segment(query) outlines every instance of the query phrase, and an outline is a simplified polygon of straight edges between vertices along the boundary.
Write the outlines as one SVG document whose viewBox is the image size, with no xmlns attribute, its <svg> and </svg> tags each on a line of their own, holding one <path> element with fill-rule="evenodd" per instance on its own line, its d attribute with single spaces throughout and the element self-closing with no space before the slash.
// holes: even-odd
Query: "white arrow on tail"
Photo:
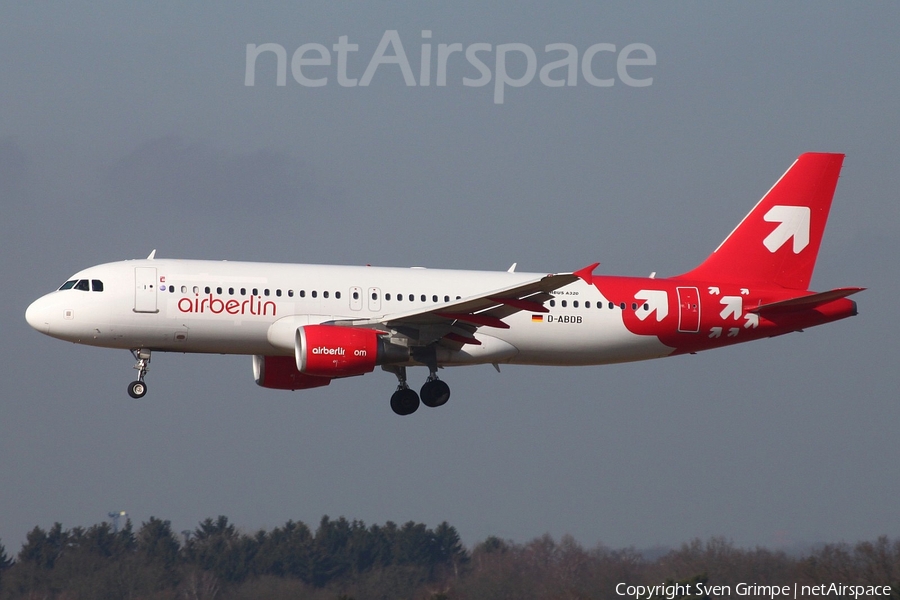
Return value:
<svg viewBox="0 0 900 600">
<path fill-rule="evenodd" d="M 717 338 L 721 337 L 723 331 L 722 327 L 712 327 L 710 330 L 709 338 Z"/>
<path fill-rule="evenodd" d="M 720 291 L 719 287 L 713 286 L 709 286 L 708 289 L 709 294 L 713 295 L 717 295 L 721 292 Z"/>
<path fill-rule="evenodd" d="M 738 334 L 740 330 L 741 329 L 736 327 L 734 328 L 730 328 L 727 337 L 736 337 Z"/>
<path fill-rule="evenodd" d="M 723 296 L 719 302 L 726 307 L 721 311 L 720 315 L 722 319 L 726 319 L 730 316 L 732 316 L 734 320 L 739 320 L 741 313 L 743 312 L 742 307 L 742 296 Z"/>
<path fill-rule="evenodd" d="M 668 314 L 668 296 L 666 291 L 656 290 L 640 290 L 635 294 L 634 298 L 643 304 L 647 304 L 648 310 L 641 309 L 636 312 L 636 316 L 642 321 L 646 319 L 651 313 L 656 312 L 656 318 L 657 322 L 662 321 Z"/>
<path fill-rule="evenodd" d="M 810 208 L 805 206 L 794 206 L 774 205 L 763 217 L 766 222 L 779 222 L 778 226 L 764 239 L 763 243 L 770 252 L 774 253 L 793 237 L 793 243 L 792 250 L 794 254 L 798 254 L 809 244 L 810 228 Z"/>
<path fill-rule="evenodd" d="M 759 315 L 756 313 L 748 313 L 745 315 L 746 323 L 744 324 L 744 328 L 757 328 L 759 325 Z"/>
<path fill-rule="evenodd" d="M 741 295 L 749 295 L 750 293 L 749 289 L 747 288 L 741 288 Z"/>
</svg>

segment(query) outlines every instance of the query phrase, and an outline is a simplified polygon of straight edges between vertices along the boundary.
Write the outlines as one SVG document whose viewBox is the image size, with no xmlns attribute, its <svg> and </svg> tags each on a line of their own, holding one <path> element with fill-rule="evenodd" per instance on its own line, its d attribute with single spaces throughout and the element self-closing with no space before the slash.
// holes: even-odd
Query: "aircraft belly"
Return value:
<svg viewBox="0 0 900 600">
<path fill-rule="evenodd" d="M 582 313 L 570 315 L 555 315 L 553 319 L 532 320 L 531 315 L 523 315 L 512 329 L 503 332 L 500 337 L 517 347 L 519 352 L 510 362 L 516 364 L 547 365 L 593 365 L 635 361 L 669 356 L 675 349 L 662 343 L 656 335 L 638 335 L 629 331 L 616 313 L 611 311 L 602 313 L 598 311 L 593 313 Z"/>
<path fill-rule="evenodd" d="M 269 324 L 264 322 L 235 322 L 226 324 L 200 320 L 184 320 L 161 319 L 154 316 L 149 316 L 141 322 L 130 319 L 117 322 L 104 329 L 105 335 L 95 335 L 93 339 L 79 342 L 97 346 L 122 349 L 145 348 L 162 351 L 200 353 L 245 354 L 278 354 L 266 338 L 266 331 Z"/>
</svg>

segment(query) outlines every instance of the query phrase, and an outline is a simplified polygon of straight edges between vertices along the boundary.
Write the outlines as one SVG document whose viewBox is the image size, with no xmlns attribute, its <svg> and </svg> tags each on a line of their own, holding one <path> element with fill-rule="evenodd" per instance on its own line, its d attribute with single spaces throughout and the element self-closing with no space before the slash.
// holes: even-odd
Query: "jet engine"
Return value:
<svg viewBox="0 0 900 600">
<path fill-rule="evenodd" d="M 318 377 L 337 378 L 364 374 L 373 371 L 375 366 L 379 365 L 405 362 L 409 360 L 409 348 L 391 343 L 385 333 L 377 330 L 330 325 L 306 325 L 298 328 L 295 337 L 295 350 L 296 368 L 301 374 Z"/>
<path fill-rule="evenodd" d="M 332 380 L 327 377 L 319 377 L 302 373 L 297 370 L 294 358 L 287 356 L 266 356 L 254 355 L 253 360 L 253 372 L 255 381 L 259 386 L 272 389 L 295 390 L 314 388 L 328 385 Z"/>
</svg>

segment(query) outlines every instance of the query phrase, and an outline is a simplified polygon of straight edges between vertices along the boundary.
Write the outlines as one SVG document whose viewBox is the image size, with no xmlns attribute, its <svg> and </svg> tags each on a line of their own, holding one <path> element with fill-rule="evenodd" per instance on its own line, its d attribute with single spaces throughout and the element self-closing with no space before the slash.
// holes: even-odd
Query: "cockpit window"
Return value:
<svg viewBox="0 0 900 600">
<path fill-rule="evenodd" d="M 66 282 L 58 289 L 61 290 L 65 290 L 72 289 L 75 285 L 77 282 L 77 280 L 70 280 Z"/>
<path fill-rule="evenodd" d="M 89 280 L 78 280 L 73 289 L 84 291 L 90 291 L 90 285 Z"/>
<path fill-rule="evenodd" d="M 97 292 L 102 292 L 104 289 L 103 282 L 99 280 L 91 280 L 92 291 Z"/>
</svg>

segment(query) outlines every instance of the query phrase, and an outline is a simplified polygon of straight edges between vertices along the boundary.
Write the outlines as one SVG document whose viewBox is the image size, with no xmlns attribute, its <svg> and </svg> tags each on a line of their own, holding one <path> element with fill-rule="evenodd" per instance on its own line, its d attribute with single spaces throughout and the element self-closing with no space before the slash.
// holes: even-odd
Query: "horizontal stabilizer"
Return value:
<svg viewBox="0 0 900 600">
<path fill-rule="evenodd" d="M 788 312 L 812 309 L 838 299 L 847 297 L 866 289 L 857 287 L 848 287 L 846 288 L 839 288 L 825 292 L 817 293 L 805 296 L 763 305 L 747 310 L 751 313 L 763 313 Z"/>
</svg>

